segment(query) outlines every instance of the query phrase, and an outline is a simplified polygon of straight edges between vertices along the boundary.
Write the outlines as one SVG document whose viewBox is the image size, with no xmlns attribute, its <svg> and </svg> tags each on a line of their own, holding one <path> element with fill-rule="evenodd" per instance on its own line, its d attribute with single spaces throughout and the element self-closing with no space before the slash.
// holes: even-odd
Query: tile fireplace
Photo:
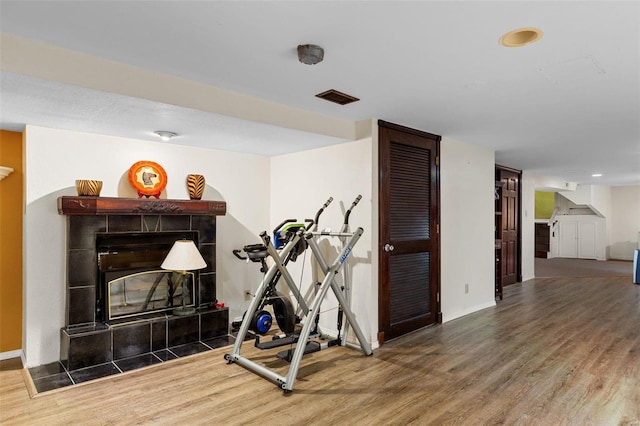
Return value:
<svg viewBox="0 0 640 426">
<path fill-rule="evenodd" d="M 61 331 L 61 362 L 65 369 L 71 371 L 165 350 L 171 347 L 199 342 L 229 334 L 228 308 L 216 308 L 216 216 L 226 214 L 226 203 L 218 201 L 194 200 L 132 199 L 99 197 L 77 197 L 63 196 L 58 199 L 58 212 L 67 216 L 67 261 L 65 326 Z M 176 316 L 170 311 L 182 297 L 180 288 L 174 291 L 172 272 L 161 270 L 159 265 L 177 239 L 192 239 L 207 263 L 206 268 L 189 274 L 188 303 L 197 308 L 194 315 Z"/>
</svg>

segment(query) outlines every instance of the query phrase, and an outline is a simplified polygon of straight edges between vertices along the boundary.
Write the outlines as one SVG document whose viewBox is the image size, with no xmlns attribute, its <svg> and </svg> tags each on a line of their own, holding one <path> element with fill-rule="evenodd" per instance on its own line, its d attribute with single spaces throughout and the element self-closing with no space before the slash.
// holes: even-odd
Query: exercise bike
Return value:
<svg viewBox="0 0 640 426">
<path fill-rule="evenodd" d="M 273 316 L 265 308 L 270 305 L 273 311 L 277 325 L 282 332 L 289 335 L 295 331 L 295 325 L 301 322 L 289 298 L 276 290 L 276 286 L 282 275 L 278 270 L 269 282 L 265 291 L 262 296 L 257 309 L 249 324 L 249 330 L 261 335 L 268 333 L 273 323 Z M 314 219 L 305 219 L 304 223 L 298 223 L 296 219 L 286 219 L 273 229 L 273 246 L 277 249 L 281 249 L 293 240 L 297 239 L 295 245 L 288 253 L 283 262 L 285 266 L 291 261 L 295 262 L 298 256 L 305 252 L 308 246 L 307 242 L 298 236 L 301 229 L 308 230 L 317 222 L 324 209 L 333 201 L 331 196 L 317 213 Z M 264 275 L 268 270 L 266 259 L 269 255 L 266 244 L 258 244 L 245 245 L 241 251 L 237 249 L 232 251 L 238 259 L 262 264 L 260 270 Z M 239 327 L 240 323 L 232 323 L 233 328 Z"/>
</svg>

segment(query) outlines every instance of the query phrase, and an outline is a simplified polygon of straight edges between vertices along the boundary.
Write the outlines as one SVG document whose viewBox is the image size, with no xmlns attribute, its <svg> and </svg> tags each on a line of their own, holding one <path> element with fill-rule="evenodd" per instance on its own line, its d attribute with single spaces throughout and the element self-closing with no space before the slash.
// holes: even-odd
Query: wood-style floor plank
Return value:
<svg viewBox="0 0 640 426">
<path fill-rule="evenodd" d="M 188 424 L 265 425 L 336 424 L 363 425 L 480 425 L 491 424 L 528 425 L 640 425 L 640 286 L 632 284 L 629 277 L 542 278 L 506 287 L 504 300 L 497 306 L 387 342 L 369 358 L 350 348 L 331 348 L 304 358 L 293 394 L 286 396 L 273 384 L 236 365 L 227 365 L 222 356 L 231 348 L 223 348 L 120 375 L 30 398 L 19 368 L 8 361 L 0 363 L 0 424 L 5 425 L 83 425 Z M 268 352 L 260 352 L 247 343 L 242 354 L 284 374 L 288 366 Z"/>
</svg>

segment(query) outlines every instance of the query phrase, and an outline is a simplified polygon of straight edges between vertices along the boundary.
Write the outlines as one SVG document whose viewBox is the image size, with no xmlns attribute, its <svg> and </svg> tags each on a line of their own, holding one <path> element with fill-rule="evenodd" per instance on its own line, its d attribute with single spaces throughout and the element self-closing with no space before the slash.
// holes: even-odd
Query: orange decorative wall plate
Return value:
<svg viewBox="0 0 640 426">
<path fill-rule="evenodd" d="M 152 196 L 159 198 L 162 191 L 167 186 L 167 176 L 165 170 L 157 163 L 150 161 L 139 161 L 132 165 L 129 170 L 128 177 L 130 183 L 136 190 L 140 199 L 143 195 L 147 197 Z"/>
</svg>

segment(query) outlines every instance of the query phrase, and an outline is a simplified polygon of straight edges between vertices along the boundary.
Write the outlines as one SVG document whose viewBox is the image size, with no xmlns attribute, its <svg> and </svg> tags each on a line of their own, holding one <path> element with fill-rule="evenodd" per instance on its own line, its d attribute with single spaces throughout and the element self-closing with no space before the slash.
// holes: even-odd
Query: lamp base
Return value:
<svg viewBox="0 0 640 426">
<path fill-rule="evenodd" d="M 172 310 L 172 314 L 176 315 L 177 316 L 182 316 L 191 315 L 196 313 L 196 311 L 195 307 L 179 307 Z"/>
</svg>

